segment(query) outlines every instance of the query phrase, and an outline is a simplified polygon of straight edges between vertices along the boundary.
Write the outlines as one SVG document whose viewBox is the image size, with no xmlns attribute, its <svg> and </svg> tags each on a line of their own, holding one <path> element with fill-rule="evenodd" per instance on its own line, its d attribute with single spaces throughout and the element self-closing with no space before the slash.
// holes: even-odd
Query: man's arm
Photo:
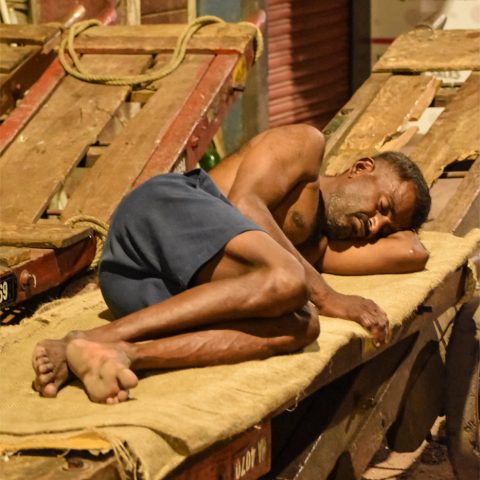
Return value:
<svg viewBox="0 0 480 480">
<path fill-rule="evenodd" d="M 306 125 L 295 125 L 264 133 L 252 147 L 244 152 L 242 161 L 229 194 L 230 201 L 246 216 L 263 228 L 281 245 L 298 259 L 304 267 L 312 301 L 323 315 L 354 320 L 370 331 L 377 345 L 387 341 L 389 336 L 388 321 L 386 315 L 373 301 L 357 296 L 339 294 L 327 285 L 321 275 L 299 252 L 278 225 L 271 213 L 287 195 L 300 185 L 312 182 L 317 179 L 323 155 L 324 143 L 323 137 L 319 131 Z"/>
<path fill-rule="evenodd" d="M 321 258 L 315 262 L 315 266 L 320 272 L 342 275 L 359 275 L 401 273 L 408 273 L 423 270 L 430 255 L 421 243 L 417 234 L 411 231 L 400 231 L 372 242 L 362 241 L 329 241 Z"/>
</svg>

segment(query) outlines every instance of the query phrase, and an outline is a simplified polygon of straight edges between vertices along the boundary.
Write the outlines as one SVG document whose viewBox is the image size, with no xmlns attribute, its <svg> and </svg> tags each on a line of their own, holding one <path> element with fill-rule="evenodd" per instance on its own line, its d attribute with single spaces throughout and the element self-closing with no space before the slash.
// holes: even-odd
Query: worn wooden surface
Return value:
<svg viewBox="0 0 480 480">
<path fill-rule="evenodd" d="M 35 456 L 31 451 L 29 455 L 16 456 L 9 462 L 2 461 L 0 464 L 0 477 L 4 479 L 13 480 L 24 480 L 28 478 L 40 480 L 68 480 L 74 478 L 77 480 L 118 480 L 122 478 L 119 472 L 117 464 L 112 456 L 101 456 L 96 458 L 92 456 L 88 456 L 84 457 L 77 455 L 73 452 L 66 456 L 58 452 L 48 452 L 41 457 Z"/>
<path fill-rule="evenodd" d="M 0 24 L 0 43 L 12 43 L 42 45 L 61 31 L 57 26 L 47 25 L 33 25 L 29 24 L 21 25 L 16 25 Z"/>
<path fill-rule="evenodd" d="M 165 136 L 164 142 L 155 150 L 148 164 L 136 181 L 136 186 L 156 174 L 174 169 L 179 170 L 192 169 L 195 164 L 217 130 L 226 112 L 239 94 L 239 90 L 235 91 L 232 87 L 231 81 L 235 79 L 237 67 L 246 75 L 246 68 L 243 60 L 230 55 L 217 55 L 213 61 L 211 67 L 198 85 L 194 95 L 190 96 L 185 104 L 184 112 L 176 116 Z M 246 78 L 238 79 L 238 87 L 241 88 Z M 184 165 L 179 165 L 177 161 L 181 158 L 186 161 Z"/>
<path fill-rule="evenodd" d="M 420 140 L 411 154 L 411 158 L 421 169 L 430 186 L 441 174 L 445 166 L 457 160 L 474 159 L 480 154 L 480 73 L 472 73 L 468 79 L 429 130 Z"/>
<path fill-rule="evenodd" d="M 480 70 L 480 30 L 441 30 L 417 29 L 401 35 L 397 38 L 374 66 L 372 72 L 412 71 L 416 72 L 434 70 Z"/>
<path fill-rule="evenodd" d="M 340 480 L 360 478 L 368 463 L 380 446 L 387 431 L 394 421 L 411 387 L 413 366 L 420 366 L 420 372 L 425 373 L 420 364 L 425 346 L 431 343 L 438 348 L 437 340 L 448 331 L 455 312 L 452 311 L 442 317 L 436 327 L 432 322 L 422 322 L 418 338 L 412 336 L 392 346 L 385 352 L 360 367 L 345 377 L 348 383 L 346 387 L 331 383 L 315 394 L 324 405 L 323 414 L 316 425 L 311 423 L 314 411 L 306 415 L 282 450 L 284 458 L 279 459 L 280 469 L 274 464 L 274 478 L 280 480 Z M 305 433 L 309 430 L 313 431 L 305 441 Z M 317 401 L 316 409 L 323 406 Z"/>
<path fill-rule="evenodd" d="M 180 67 L 170 75 L 159 81 L 157 85 L 158 89 L 149 101 L 125 128 L 121 135 L 114 140 L 103 155 L 99 158 L 91 169 L 85 182 L 74 192 L 63 214 L 63 218 L 67 219 L 82 212 L 87 213 L 103 220 L 108 221 L 119 201 L 129 191 L 163 138 L 172 121 L 182 108 L 185 102 L 191 95 L 196 94 L 195 89 L 213 59 L 213 55 L 188 56 Z"/>
<path fill-rule="evenodd" d="M 185 29 L 185 24 L 164 24 L 160 25 L 139 25 L 123 26 L 95 27 L 87 30 L 78 37 L 75 42 L 75 50 L 82 53 L 159 53 L 173 51 L 180 35 Z M 211 24 L 200 29 L 189 41 L 187 47 L 187 53 L 230 52 L 243 53 L 252 39 L 253 26 L 247 25 L 227 24 Z"/>
<path fill-rule="evenodd" d="M 434 231 L 443 231 L 462 235 L 472 228 L 479 228 L 480 216 L 480 155 L 460 183 L 455 194 L 447 204 L 440 212 L 433 221 L 426 224 L 424 229 Z"/>
<path fill-rule="evenodd" d="M 418 117 L 420 105 L 425 109 L 432 100 L 440 82 L 432 77 L 420 76 L 408 76 L 396 75 L 389 78 L 346 136 L 336 154 L 329 159 L 327 174 L 338 174 L 350 167 L 352 163 L 362 155 L 372 155 L 379 152 L 384 143 L 390 140 L 403 124 L 414 116 Z"/>
<path fill-rule="evenodd" d="M 31 45 L 23 46 L 13 46 L 0 43 L 0 73 L 7 73 L 13 70 L 17 66 L 28 56 L 39 50 L 40 47 L 30 46 Z"/>
<path fill-rule="evenodd" d="M 354 94 L 352 97 L 327 125 L 324 129 L 323 132 L 326 137 L 326 144 L 324 157 L 325 159 L 322 166 L 322 172 L 324 172 L 330 156 L 335 154 L 347 134 L 360 116 L 375 97 L 390 76 L 390 74 L 383 74 L 372 74 Z"/>
<path fill-rule="evenodd" d="M 130 91 L 130 87 L 115 87 L 82 82 L 72 77 L 66 77 L 49 100 L 11 145 L 0 159 L 0 217 L 4 223 L 34 223 L 42 214 L 51 199 L 68 174 L 80 160 L 90 145 L 95 143 L 98 135 Z M 150 61 L 150 56 L 111 56 L 88 56 L 84 61 L 92 70 L 113 73 L 140 73 Z"/>
<path fill-rule="evenodd" d="M 41 76 L 33 85 L 24 96 L 22 100 L 8 116 L 0 126 L 0 157 L 6 149 L 34 115 L 47 100 L 60 81 L 65 75 L 64 70 L 58 60 L 54 60 L 46 69 Z M 4 82 L 0 74 L 0 85 Z"/>
<path fill-rule="evenodd" d="M 25 225 L 19 224 L 15 224 L 7 225 L 1 222 L 0 227 L 0 245 L 18 246 L 44 248 L 63 248 L 78 242 L 92 234 L 92 230 L 87 227 L 74 227 L 63 225 L 29 224 Z"/>
<path fill-rule="evenodd" d="M 8 246 L 4 246 L 0 245 L 0 265 L 10 267 L 14 265 L 18 264 L 29 259 L 30 257 L 30 250 L 26 248 L 19 248 Z"/>
<path fill-rule="evenodd" d="M 464 305 L 456 319 L 451 339 L 448 346 L 446 367 L 447 373 L 447 390 L 445 406 L 449 453 L 452 464 L 459 480 L 480 479 L 480 458 L 479 454 L 480 442 L 480 413 L 479 409 L 480 387 L 480 300 L 477 294 L 471 301 Z"/>
</svg>

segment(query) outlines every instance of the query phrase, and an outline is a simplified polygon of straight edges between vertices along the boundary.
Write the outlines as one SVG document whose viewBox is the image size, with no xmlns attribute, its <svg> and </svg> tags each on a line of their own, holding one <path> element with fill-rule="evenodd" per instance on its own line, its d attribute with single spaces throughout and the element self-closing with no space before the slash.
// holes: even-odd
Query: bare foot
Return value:
<svg viewBox="0 0 480 480">
<path fill-rule="evenodd" d="M 70 340 L 83 336 L 83 332 L 73 331 L 60 340 L 55 340 L 49 339 L 39 342 L 34 349 L 32 356 L 32 364 L 36 377 L 32 384 L 33 388 L 43 396 L 52 398 L 57 396 L 58 390 L 68 381 L 69 373 L 65 352 L 67 344 Z"/>
<path fill-rule="evenodd" d="M 127 400 L 129 395 L 129 390 L 137 385 L 138 379 L 130 367 L 132 359 L 129 355 L 131 348 L 126 342 L 108 343 L 99 343 L 82 338 L 78 338 L 69 342 L 66 349 L 66 356 L 69 368 L 82 382 L 92 402 L 113 404 Z"/>
</svg>

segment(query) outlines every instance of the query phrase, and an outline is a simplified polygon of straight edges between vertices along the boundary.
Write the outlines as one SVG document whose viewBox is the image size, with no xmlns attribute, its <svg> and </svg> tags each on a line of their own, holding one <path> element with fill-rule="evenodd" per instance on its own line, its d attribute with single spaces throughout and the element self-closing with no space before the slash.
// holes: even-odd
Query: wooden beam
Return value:
<svg viewBox="0 0 480 480">
<path fill-rule="evenodd" d="M 447 372 L 447 388 L 445 412 L 446 416 L 446 426 L 449 443 L 449 456 L 458 479 L 468 480 L 480 478 L 480 459 L 478 453 L 480 441 L 480 413 L 479 409 L 480 387 L 480 364 L 478 360 L 480 353 L 480 299 L 477 295 L 461 309 L 455 321 L 451 339 L 449 343 L 446 368 Z"/>
<path fill-rule="evenodd" d="M 88 237 L 68 247 L 60 249 L 27 249 L 30 253 L 30 258 L 26 261 L 12 265 L 7 271 L 1 272 L 0 279 L 15 275 L 16 294 L 14 304 L 20 303 L 34 296 L 46 291 L 63 283 L 74 275 L 87 268 L 91 263 L 94 257 L 96 249 L 96 240 L 92 237 Z"/>
<path fill-rule="evenodd" d="M 0 160 L 0 217 L 4 223 L 35 223 L 42 214 L 50 200 L 70 172 L 77 164 L 86 152 L 89 146 L 95 143 L 98 135 L 130 91 L 130 87 L 109 86 L 84 82 L 71 77 L 66 77 L 50 98 L 47 105 L 42 108 L 10 146 Z M 89 56 L 83 61 L 91 70 L 113 73 L 140 73 L 150 62 L 150 56 Z"/>
<path fill-rule="evenodd" d="M 14 109 L 0 126 L 0 156 L 26 125 L 33 116 L 48 99 L 50 95 L 65 75 L 65 71 L 56 58 L 46 69 L 39 79 L 34 83 Z M 0 77 L 0 84 L 3 82 Z"/>
<path fill-rule="evenodd" d="M 30 250 L 26 248 L 19 248 L 8 246 L 4 246 L 0 245 L 0 266 L 9 267 L 25 261 L 30 258 Z"/>
<path fill-rule="evenodd" d="M 463 235 L 472 228 L 480 228 L 480 155 L 467 173 L 458 187 L 456 193 L 443 209 L 432 222 L 427 223 L 424 228 L 431 231 L 443 231 Z"/>
<path fill-rule="evenodd" d="M 0 43 L 6 43 L 8 44 L 15 43 L 23 45 L 42 45 L 60 32 L 60 30 L 57 26 L 47 25 L 16 25 L 0 24 Z"/>
<path fill-rule="evenodd" d="M 148 164 L 136 180 L 135 185 L 142 183 L 156 174 L 166 172 L 175 168 L 180 157 L 185 154 L 185 169 L 193 168 L 220 126 L 222 119 L 245 84 L 247 68 L 244 58 L 231 55 L 217 55 L 211 67 L 198 85 L 195 95 L 191 95 L 186 102 L 184 110 L 174 120 L 166 134 L 164 140 L 155 151 Z"/>
<path fill-rule="evenodd" d="M 295 433 L 283 449 L 286 457 L 290 456 L 290 461 L 275 477 L 284 480 L 315 480 L 360 478 L 367 465 L 380 446 L 387 431 L 402 407 L 404 398 L 410 386 L 412 368 L 422 359 L 419 355 L 430 342 L 437 342 L 448 329 L 455 312 L 449 312 L 440 319 L 436 328 L 432 322 L 422 323 L 418 339 L 412 336 L 392 346 L 377 357 L 361 366 L 349 375 L 350 381 L 345 394 L 332 405 L 328 406 L 328 398 L 336 398 L 336 390 L 331 383 L 317 394 L 327 406 L 325 414 L 329 420 L 325 424 L 311 427 L 299 425 Z M 302 444 L 303 431 L 309 428 L 317 431 L 299 452 L 298 444 Z M 308 423 L 310 419 L 307 414 L 304 420 Z M 291 457 L 296 450 L 297 454 Z"/>
<path fill-rule="evenodd" d="M 322 131 L 326 137 L 326 145 L 324 157 L 326 160 L 322 166 L 322 172 L 325 172 L 330 157 L 336 152 L 350 130 L 361 115 L 376 96 L 390 76 L 390 74 L 372 74 L 362 85 L 345 105 L 326 126 Z"/>
<path fill-rule="evenodd" d="M 0 73 L 9 73 L 27 57 L 39 49 L 39 47 L 31 46 L 32 45 L 24 46 L 13 46 L 0 43 Z"/>
<path fill-rule="evenodd" d="M 480 70 L 480 30 L 446 30 L 416 29 L 398 36 L 388 49 L 373 67 L 373 72 L 419 72 L 433 70 Z"/>
<path fill-rule="evenodd" d="M 32 224 L 26 225 L 17 224 L 11 225 L 6 225 L 2 223 L 0 226 L 0 245 L 4 245 L 24 247 L 49 248 L 63 248 L 73 244 L 92 235 L 92 230 L 87 227 L 74 227 L 63 225 Z"/>
<path fill-rule="evenodd" d="M 328 162 L 327 174 L 338 174 L 350 167 L 356 159 L 363 155 L 372 155 L 379 152 L 384 144 L 410 119 L 419 115 L 421 109 L 429 105 L 440 85 L 440 81 L 432 77 L 420 76 L 405 76 L 398 75 L 389 77 L 373 100 L 366 108 L 353 127 L 345 137 L 343 142 L 335 155 Z"/>
<path fill-rule="evenodd" d="M 61 217 L 67 219 L 80 213 L 92 215 L 107 222 L 121 199 L 130 190 L 152 155 L 162 142 L 163 138 L 171 123 L 191 95 L 197 95 L 196 87 L 213 59 L 213 55 L 188 56 L 176 71 L 157 82 L 158 90 L 140 111 L 126 126 L 122 133 L 111 144 L 90 170 L 85 182 L 80 185 L 70 199 Z"/>
<path fill-rule="evenodd" d="M 98 27 L 91 28 L 82 33 L 75 41 L 75 50 L 80 53 L 164 53 L 173 51 L 180 35 L 186 28 L 186 24 L 163 24 L 161 25 L 141 25 Z M 217 23 L 202 27 L 190 40 L 187 47 L 187 53 L 244 53 L 252 39 L 254 35 L 253 26 L 226 23 L 222 24 Z"/>
<path fill-rule="evenodd" d="M 476 158 L 480 153 L 480 73 L 472 73 L 453 99 L 447 106 L 429 130 L 419 141 L 410 155 L 412 159 L 421 169 L 430 186 L 441 174 L 445 166 L 455 161 Z"/>
</svg>

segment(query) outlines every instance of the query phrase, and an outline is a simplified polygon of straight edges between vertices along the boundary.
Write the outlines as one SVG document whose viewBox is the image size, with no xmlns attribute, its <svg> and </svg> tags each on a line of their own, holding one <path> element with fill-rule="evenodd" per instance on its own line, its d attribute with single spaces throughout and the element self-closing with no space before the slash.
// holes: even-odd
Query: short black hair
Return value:
<svg viewBox="0 0 480 480">
<path fill-rule="evenodd" d="M 431 206 L 431 198 L 428 185 L 419 167 L 406 155 L 398 151 L 384 151 L 372 157 L 375 161 L 381 160 L 387 163 L 397 174 L 401 180 L 413 183 L 416 193 L 416 199 L 411 221 L 411 228 L 416 231 L 427 219 Z"/>
</svg>

